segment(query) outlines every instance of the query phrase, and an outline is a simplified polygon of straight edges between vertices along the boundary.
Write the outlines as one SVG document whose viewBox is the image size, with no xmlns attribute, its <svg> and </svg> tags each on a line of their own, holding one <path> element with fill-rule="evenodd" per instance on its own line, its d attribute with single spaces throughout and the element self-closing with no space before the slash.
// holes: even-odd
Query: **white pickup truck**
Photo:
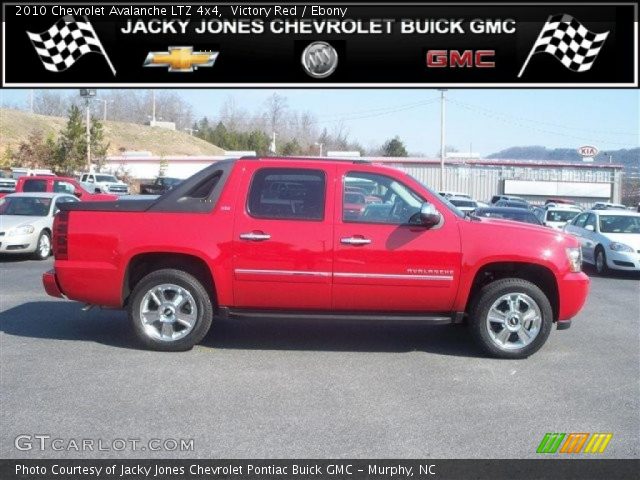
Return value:
<svg viewBox="0 0 640 480">
<path fill-rule="evenodd" d="M 114 175 L 98 173 L 83 173 L 81 177 L 80 181 L 90 192 L 97 193 L 103 193 L 121 195 L 128 195 L 130 192 L 127 184 L 118 180 Z"/>
</svg>

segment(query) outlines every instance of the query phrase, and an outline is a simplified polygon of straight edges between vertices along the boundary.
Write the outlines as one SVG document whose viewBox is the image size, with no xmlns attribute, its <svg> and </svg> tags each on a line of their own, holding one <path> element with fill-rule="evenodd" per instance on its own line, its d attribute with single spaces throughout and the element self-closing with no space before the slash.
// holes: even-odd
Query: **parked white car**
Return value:
<svg viewBox="0 0 640 480">
<path fill-rule="evenodd" d="M 596 270 L 599 274 L 606 274 L 609 269 L 632 271 L 640 271 L 640 213 L 623 210 L 591 210 L 580 214 L 565 226 L 564 231 L 575 236 L 580 240 L 582 247 L 583 261 L 595 266 Z"/>
<path fill-rule="evenodd" d="M 121 195 L 126 195 L 130 193 L 129 188 L 127 184 L 118 180 L 114 175 L 98 173 L 83 173 L 81 176 L 80 181 L 90 192 L 99 193 L 103 193 Z"/>
<path fill-rule="evenodd" d="M 458 197 L 450 197 L 446 199 L 452 204 L 459 210 L 464 213 L 468 213 L 472 212 L 478 208 L 478 205 L 476 201 L 466 197 L 462 197 L 456 196 Z"/>
<path fill-rule="evenodd" d="M 17 254 L 32 253 L 36 259 L 44 260 L 52 253 L 51 235 L 54 216 L 58 212 L 60 204 L 79 201 L 74 195 L 54 193 L 16 193 L 8 195 L 0 199 L 0 254 Z"/>
<path fill-rule="evenodd" d="M 578 206 L 562 205 L 548 206 L 543 212 L 541 219 L 544 225 L 555 229 L 562 230 L 566 224 L 583 211 Z"/>
</svg>

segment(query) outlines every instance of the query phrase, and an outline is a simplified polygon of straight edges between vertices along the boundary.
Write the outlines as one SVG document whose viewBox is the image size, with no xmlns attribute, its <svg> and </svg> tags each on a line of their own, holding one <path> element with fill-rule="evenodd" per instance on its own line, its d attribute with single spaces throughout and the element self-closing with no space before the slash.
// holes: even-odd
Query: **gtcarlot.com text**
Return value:
<svg viewBox="0 0 640 480">
<path fill-rule="evenodd" d="M 56 437 L 46 434 L 24 434 L 16 436 L 13 444 L 18 451 L 70 451 L 83 452 L 106 451 L 162 451 L 181 452 L 194 451 L 194 439 L 162 438 L 164 439 L 155 438 L 148 439 L 132 438 L 99 439 L 91 438 L 64 438 Z"/>
</svg>

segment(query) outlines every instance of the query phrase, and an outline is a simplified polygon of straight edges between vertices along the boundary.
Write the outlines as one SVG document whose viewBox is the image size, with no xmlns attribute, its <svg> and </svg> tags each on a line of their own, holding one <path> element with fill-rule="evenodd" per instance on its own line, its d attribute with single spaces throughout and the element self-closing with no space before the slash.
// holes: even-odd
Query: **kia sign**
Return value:
<svg viewBox="0 0 640 480">
<path fill-rule="evenodd" d="M 577 149 L 578 154 L 584 158 L 586 157 L 591 158 L 595 157 L 598 153 L 599 152 L 597 148 L 593 146 L 587 146 L 589 145 L 585 146 L 582 146 Z"/>
<path fill-rule="evenodd" d="M 584 162 L 593 162 L 595 157 L 599 152 L 597 148 L 594 146 L 585 145 L 587 146 L 582 146 L 577 149 L 578 154 L 581 156 Z"/>
</svg>

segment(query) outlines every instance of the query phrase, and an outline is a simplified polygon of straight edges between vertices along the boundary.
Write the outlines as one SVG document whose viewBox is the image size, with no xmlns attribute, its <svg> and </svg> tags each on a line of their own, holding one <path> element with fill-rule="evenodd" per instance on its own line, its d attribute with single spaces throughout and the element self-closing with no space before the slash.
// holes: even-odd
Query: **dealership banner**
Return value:
<svg viewBox="0 0 640 480">
<path fill-rule="evenodd" d="M 498 480 L 556 478 L 565 480 L 580 479 L 605 479 L 609 480 L 635 478 L 640 467 L 640 460 L 591 459 L 582 461 L 560 460 L 397 460 L 390 459 L 328 460 L 169 460 L 119 460 L 115 459 L 95 460 L 0 460 L 0 477 L 4 480 L 67 480 L 90 479 L 115 480 L 144 480 L 148 479 L 167 480 L 201 480 L 208 479 L 267 480 L 350 479 L 421 480 L 432 479 L 467 480 L 471 478 L 484 478 Z"/>
<path fill-rule="evenodd" d="M 125 87 L 163 86 L 182 87 L 228 86 L 337 87 L 397 86 L 402 87 L 466 86 L 527 87 L 632 87 L 638 85 L 638 32 L 637 3 L 619 2 L 585 3 L 397 3 L 389 1 L 371 4 L 349 3 L 191 3 L 179 4 L 154 2 L 93 3 L 2 3 L 2 85 L 9 87 L 56 87 L 60 86 Z"/>
</svg>

